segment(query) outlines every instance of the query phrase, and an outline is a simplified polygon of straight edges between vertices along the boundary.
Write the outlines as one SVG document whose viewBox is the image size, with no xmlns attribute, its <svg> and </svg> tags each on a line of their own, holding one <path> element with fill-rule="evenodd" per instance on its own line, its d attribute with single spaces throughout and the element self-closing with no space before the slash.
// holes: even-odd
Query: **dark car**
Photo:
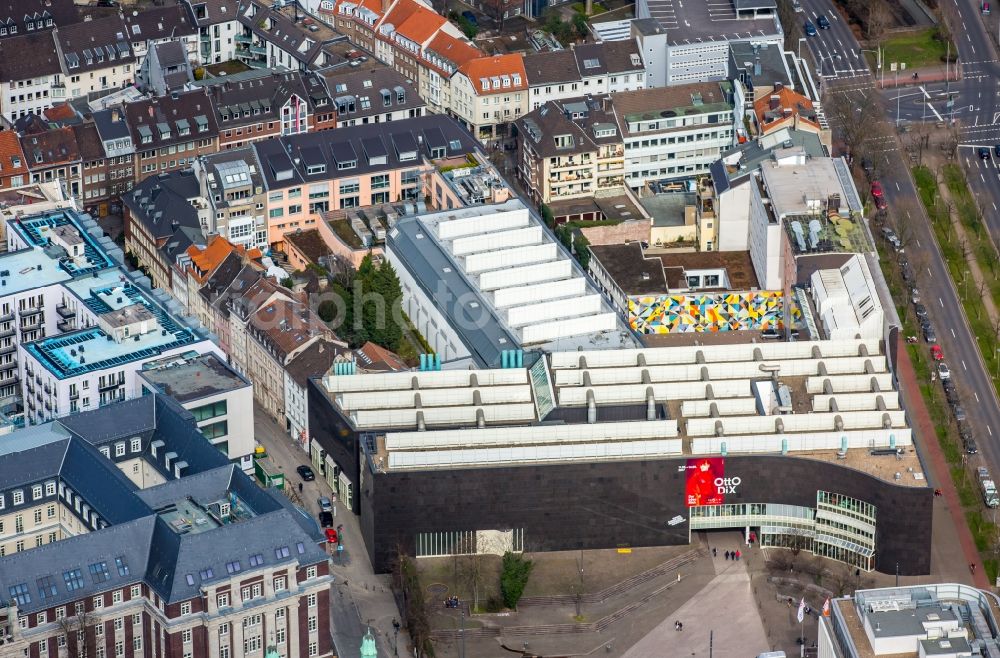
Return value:
<svg viewBox="0 0 1000 658">
<path fill-rule="evenodd" d="M 475 15 L 472 11 L 467 10 L 462 12 L 461 16 L 474 26 L 478 25 L 477 19 Z"/>
<path fill-rule="evenodd" d="M 322 528 L 328 528 L 333 526 L 334 521 L 332 513 L 328 511 L 320 512 L 319 517 L 321 524 Z"/>
<path fill-rule="evenodd" d="M 986 160 L 991 160 L 990 150 L 985 147 L 980 147 L 978 150 L 978 154 L 981 159 Z"/>
<path fill-rule="evenodd" d="M 766 329 L 761 332 L 761 337 L 766 340 L 778 340 L 782 338 L 782 334 L 775 328 L 771 327 Z"/>
<path fill-rule="evenodd" d="M 967 418 L 966 413 L 963 406 L 959 404 L 954 406 L 953 411 L 956 421 L 960 422 L 964 422 Z"/>
<path fill-rule="evenodd" d="M 994 147 L 994 153 L 999 159 L 1000 157 L 1000 144 L 996 144 Z"/>
<path fill-rule="evenodd" d="M 309 466 L 305 465 L 301 465 L 295 469 L 304 481 L 311 481 L 315 480 L 315 475 L 313 471 Z"/>
<path fill-rule="evenodd" d="M 908 283 L 914 280 L 914 274 L 911 267 L 907 264 L 903 265 L 901 269 L 901 275 L 904 281 Z"/>
<path fill-rule="evenodd" d="M 930 325 L 926 325 L 922 327 L 922 331 L 924 339 L 928 343 L 937 343 L 936 334 L 933 329 Z"/>
<path fill-rule="evenodd" d="M 829 20 L 827 19 L 825 15 L 820 15 L 817 19 L 817 25 L 819 29 L 825 30 L 830 29 L 831 25 Z"/>
<path fill-rule="evenodd" d="M 804 31 L 807 36 L 812 37 L 817 35 L 817 31 L 816 28 L 811 21 L 806 21 L 804 25 Z"/>
<path fill-rule="evenodd" d="M 975 440 L 970 437 L 963 441 L 963 446 L 967 454 L 978 454 L 978 448 Z"/>
<path fill-rule="evenodd" d="M 928 319 L 928 313 L 926 307 L 922 304 L 918 303 L 914 305 L 914 309 L 917 319 L 924 320 Z"/>
</svg>

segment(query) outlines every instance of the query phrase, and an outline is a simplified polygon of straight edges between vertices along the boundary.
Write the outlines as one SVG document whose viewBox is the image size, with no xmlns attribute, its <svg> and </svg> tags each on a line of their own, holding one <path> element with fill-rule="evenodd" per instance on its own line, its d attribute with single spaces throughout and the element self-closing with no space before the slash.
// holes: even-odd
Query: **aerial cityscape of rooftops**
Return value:
<svg viewBox="0 0 1000 658">
<path fill-rule="evenodd" d="M 624 657 L 1000 658 L 1000 399 L 1000 252 L 1000 42 L 1000 18 L 985 0 L 710 0 L 7 0 L 0 12 L 0 658 Z"/>
</svg>

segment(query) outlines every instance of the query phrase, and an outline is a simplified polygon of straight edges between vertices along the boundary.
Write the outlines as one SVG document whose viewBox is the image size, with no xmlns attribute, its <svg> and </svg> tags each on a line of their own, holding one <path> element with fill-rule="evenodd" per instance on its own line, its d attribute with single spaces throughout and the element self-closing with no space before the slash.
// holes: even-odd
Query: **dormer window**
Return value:
<svg viewBox="0 0 1000 658">
<path fill-rule="evenodd" d="M 481 85 L 481 89 L 484 91 L 488 91 L 490 87 L 489 86 L 489 80 L 486 78 L 482 78 L 480 79 Z"/>
<path fill-rule="evenodd" d="M 492 88 L 495 89 L 499 89 L 500 87 L 500 78 L 498 77 L 493 77 L 491 78 Z"/>
<path fill-rule="evenodd" d="M 520 86 L 521 84 L 521 79 L 519 74 L 518 73 L 514 73 L 513 75 L 512 73 L 513 82 L 514 86 Z"/>
<path fill-rule="evenodd" d="M 502 87 L 506 88 L 510 88 L 511 82 L 510 77 L 506 75 L 505 75 L 501 77 L 502 85 Z"/>
<path fill-rule="evenodd" d="M 641 59 L 639 55 L 634 53 L 630 55 L 630 60 L 632 65 L 635 66 L 640 66 L 641 64 Z"/>
</svg>

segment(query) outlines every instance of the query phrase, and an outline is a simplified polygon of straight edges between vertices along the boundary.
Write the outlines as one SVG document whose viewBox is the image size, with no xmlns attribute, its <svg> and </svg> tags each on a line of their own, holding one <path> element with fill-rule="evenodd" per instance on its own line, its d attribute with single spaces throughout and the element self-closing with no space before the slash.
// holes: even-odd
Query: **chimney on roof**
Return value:
<svg viewBox="0 0 1000 658">
<path fill-rule="evenodd" d="M 111 114 L 111 118 L 112 122 L 116 123 L 120 121 L 120 110 L 117 108 L 113 108 Z"/>
<path fill-rule="evenodd" d="M 780 106 L 780 97 L 777 95 L 771 95 L 769 99 L 769 110 L 777 110 Z"/>
<path fill-rule="evenodd" d="M 776 82 L 774 87 L 775 91 L 776 92 L 780 92 L 783 88 L 783 83 L 781 82 Z"/>
</svg>

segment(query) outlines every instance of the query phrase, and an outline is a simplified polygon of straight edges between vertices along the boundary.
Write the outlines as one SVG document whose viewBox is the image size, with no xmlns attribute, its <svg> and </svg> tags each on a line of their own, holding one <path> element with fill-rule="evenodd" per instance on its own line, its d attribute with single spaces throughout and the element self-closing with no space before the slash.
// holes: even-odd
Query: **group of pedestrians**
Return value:
<svg viewBox="0 0 1000 658">
<path fill-rule="evenodd" d="M 731 551 L 726 550 L 724 554 L 725 560 L 732 560 L 736 561 L 740 559 L 742 555 L 741 551 L 737 550 Z M 713 557 L 717 557 L 717 549 L 713 547 L 712 552 Z"/>
</svg>

